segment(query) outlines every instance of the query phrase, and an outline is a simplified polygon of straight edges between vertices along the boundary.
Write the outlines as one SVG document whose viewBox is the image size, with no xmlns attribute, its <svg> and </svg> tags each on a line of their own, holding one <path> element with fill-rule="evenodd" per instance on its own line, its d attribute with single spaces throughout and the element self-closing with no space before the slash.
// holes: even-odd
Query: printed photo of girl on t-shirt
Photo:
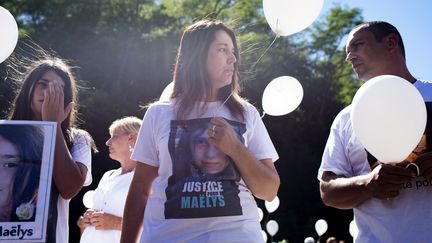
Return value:
<svg viewBox="0 0 432 243">
<path fill-rule="evenodd" d="M 231 158 L 210 144 L 208 140 L 208 130 L 210 118 L 202 118 L 193 120 L 171 121 L 171 130 L 169 140 L 169 149 L 172 160 L 172 167 L 173 171 L 172 175 L 169 179 L 166 191 L 167 200 L 165 204 L 165 218 L 193 218 L 222 216 L 241 215 L 242 212 L 240 204 L 238 184 L 240 180 L 240 175 Z M 242 135 L 246 129 L 244 124 L 233 121 L 228 121 L 239 138 L 244 143 Z"/>
</svg>

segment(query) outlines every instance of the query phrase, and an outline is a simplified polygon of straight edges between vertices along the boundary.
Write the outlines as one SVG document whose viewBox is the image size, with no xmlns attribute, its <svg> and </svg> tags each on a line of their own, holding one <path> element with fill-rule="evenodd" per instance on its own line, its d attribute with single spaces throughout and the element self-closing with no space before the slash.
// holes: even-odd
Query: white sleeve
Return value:
<svg viewBox="0 0 432 243">
<path fill-rule="evenodd" d="M 157 167 L 159 166 L 158 152 L 156 134 L 156 129 L 155 124 L 157 124 L 155 115 L 159 112 L 156 106 L 150 106 L 146 112 L 144 116 L 142 124 L 139 131 L 137 139 L 131 158 L 134 160 L 151 165 Z"/>
<path fill-rule="evenodd" d="M 246 123 L 252 123 L 250 127 L 248 124 L 245 125 L 251 130 L 246 133 L 250 134 L 247 136 L 246 145 L 250 152 L 255 155 L 258 160 L 267 159 L 271 158 L 274 163 L 279 158 L 278 154 L 273 144 L 266 128 L 258 112 L 254 106 L 249 104 L 245 107 L 247 111 Z"/>
<path fill-rule="evenodd" d="M 335 173 L 337 175 L 341 175 L 347 177 L 353 176 L 353 169 L 350 160 L 347 155 L 346 150 L 347 144 L 349 140 L 352 133 L 348 132 L 352 130 L 345 131 L 349 127 L 349 110 L 345 109 L 338 114 L 332 124 L 326 145 L 324 150 L 320 167 L 318 173 L 318 179 L 320 180 L 322 176 L 323 172 L 328 171 Z M 361 148 L 364 153 L 366 152 Z"/>
<path fill-rule="evenodd" d="M 334 173 L 339 175 L 342 173 L 341 169 L 336 167 L 337 164 L 335 160 L 339 158 L 343 158 L 344 156 L 343 147 L 339 133 L 338 133 L 336 124 L 333 123 L 328 138 L 323 154 L 320 169 L 319 167 L 318 179 L 321 179 L 323 172 L 328 171 L 330 171 Z"/>
<path fill-rule="evenodd" d="M 76 162 L 77 162 L 81 163 L 87 167 L 87 172 L 86 179 L 84 183 L 84 187 L 90 185 L 92 181 L 91 168 L 91 159 L 92 161 L 91 152 L 91 147 L 90 142 L 83 134 L 77 133 L 73 136 L 73 144 L 71 149 L 71 153 L 72 159 Z"/>
</svg>

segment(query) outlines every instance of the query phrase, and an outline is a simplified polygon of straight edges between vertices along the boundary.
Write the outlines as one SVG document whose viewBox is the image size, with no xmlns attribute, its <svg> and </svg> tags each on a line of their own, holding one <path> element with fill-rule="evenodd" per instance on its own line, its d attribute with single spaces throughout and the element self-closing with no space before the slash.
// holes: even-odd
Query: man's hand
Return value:
<svg viewBox="0 0 432 243">
<path fill-rule="evenodd" d="M 428 152 L 419 156 L 413 163 L 415 163 L 419 168 L 420 175 L 427 179 L 431 179 L 432 177 L 432 152 Z"/>
<path fill-rule="evenodd" d="M 386 199 L 393 198 L 398 196 L 404 184 L 412 180 L 415 176 L 412 170 L 403 166 L 398 165 L 394 165 L 379 163 L 381 164 L 374 164 L 372 172 L 370 174 L 368 183 L 366 185 L 367 190 L 369 191 L 372 196 L 381 199 Z"/>
</svg>

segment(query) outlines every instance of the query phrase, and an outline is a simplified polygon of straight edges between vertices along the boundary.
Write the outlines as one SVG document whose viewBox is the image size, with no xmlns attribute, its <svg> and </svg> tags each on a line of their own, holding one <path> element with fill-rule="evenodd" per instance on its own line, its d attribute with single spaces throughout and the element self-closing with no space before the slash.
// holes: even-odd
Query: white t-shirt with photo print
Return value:
<svg viewBox="0 0 432 243">
<path fill-rule="evenodd" d="M 147 202 L 144 220 L 144 229 L 140 242 L 263 242 L 257 207 L 255 200 L 249 189 L 239 175 L 232 161 L 222 171 L 210 175 L 204 172 L 196 173 L 197 168 L 185 152 L 191 147 L 182 141 L 191 141 L 190 134 L 200 134 L 199 128 L 207 125 L 212 116 L 224 117 L 231 125 L 244 144 L 258 160 L 270 158 L 274 161 L 278 160 L 278 155 L 257 110 L 250 103 L 245 103 L 245 122 L 238 122 L 230 113 L 226 107 L 220 107 L 222 102 L 208 102 L 205 112 L 193 112 L 183 121 L 176 121 L 174 101 L 154 103 L 146 112 L 132 157 L 132 159 L 157 167 L 159 175 L 152 184 L 152 193 Z M 201 141 L 199 146 L 208 146 L 205 141 Z M 187 174 L 181 174 L 180 171 L 186 171 Z"/>
</svg>

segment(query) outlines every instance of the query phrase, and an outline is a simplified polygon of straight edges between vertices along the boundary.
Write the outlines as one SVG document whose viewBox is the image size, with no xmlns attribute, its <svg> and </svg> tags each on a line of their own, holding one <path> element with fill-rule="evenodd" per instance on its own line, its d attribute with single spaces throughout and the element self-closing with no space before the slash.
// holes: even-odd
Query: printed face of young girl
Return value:
<svg viewBox="0 0 432 243">
<path fill-rule="evenodd" d="M 0 195 L 0 210 L 11 205 L 12 201 L 12 194 L 15 175 L 17 171 L 19 163 L 19 153 L 15 145 L 9 141 L 0 136 Z"/>
<path fill-rule="evenodd" d="M 230 36 L 225 31 L 221 30 L 215 33 L 215 38 L 209 47 L 207 59 L 207 71 L 212 82 L 212 89 L 216 90 L 227 85 L 231 84 L 233 76 L 235 70 L 234 65 L 237 61 L 235 54 L 235 50 L 233 42 Z"/>
<path fill-rule="evenodd" d="M 191 145 L 191 149 L 195 165 L 199 168 L 202 173 L 209 174 L 215 174 L 223 171 L 229 163 L 229 157 L 223 153 L 208 142 L 208 135 L 206 129 L 193 132 L 192 136 Z"/>
<path fill-rule="evenodd" d="M 45 99 L 45 96 L 49 89 L 49 84 L 58 81 L 63 88 L 64 88 L 65 84 L 63 80 L 55 72 L 50 70 L 45 73 L 34 85 L 33 97 L 31 99 L 31 108 L 35 118 L 39 118 L 41 117 L 42 109 L 42 105 Z"/>
</svg>

